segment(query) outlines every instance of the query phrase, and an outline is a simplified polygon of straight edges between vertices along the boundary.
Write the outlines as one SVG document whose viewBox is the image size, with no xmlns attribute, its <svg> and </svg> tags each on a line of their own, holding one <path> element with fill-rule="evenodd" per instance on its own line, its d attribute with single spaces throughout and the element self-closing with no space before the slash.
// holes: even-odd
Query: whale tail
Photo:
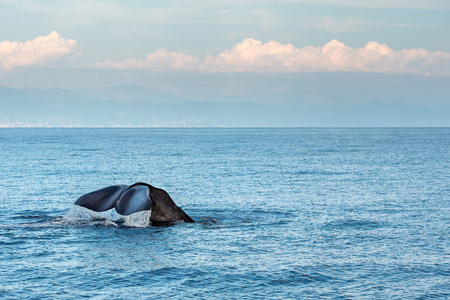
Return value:
<svg viewBox="0 0 450 300">
<path fill-rule="evenodd" d="M 120 215 L 128 215 L 140 211 L 151 210 L 150 220 L 153 226 L 178 221 L 191 222 L 195 222 L 192 218 L 187 215 L 181 208 L 176 205 L 167 192 L 162 189 L 157 188 L 145 183 L 136 183 L 130 186 L 124 185 L 117 185 L 104 188 L 86 194 L 77 199 L 75 204 L 89 209 L 94 211 L 101 212 L 114 208 Z"/>
</svg>

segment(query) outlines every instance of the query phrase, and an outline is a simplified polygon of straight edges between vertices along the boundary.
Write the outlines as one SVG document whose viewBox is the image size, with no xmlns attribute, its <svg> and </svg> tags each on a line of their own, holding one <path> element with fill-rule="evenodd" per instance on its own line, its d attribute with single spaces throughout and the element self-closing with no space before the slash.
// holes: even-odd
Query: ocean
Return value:
<svg viewBox="0 0 450 300">
<path fill-rule="evenodd" d="M 73 128 L 0 128 L 0 299 L 7 299 L 292 299 L 450 299 L 450 128 L 182 128 L 176 129 L 154 128 Z M 196 223 L 178 223 L 171 226 L 148 226 L 148 214 L 138 213 L 124 219 L 113 212 L 95 213 L 72 204 L 83 194 L 114 184 L 132 184 L 136 182 L 146 182 L 167 191 L 173 199 Z"/>
</svg>

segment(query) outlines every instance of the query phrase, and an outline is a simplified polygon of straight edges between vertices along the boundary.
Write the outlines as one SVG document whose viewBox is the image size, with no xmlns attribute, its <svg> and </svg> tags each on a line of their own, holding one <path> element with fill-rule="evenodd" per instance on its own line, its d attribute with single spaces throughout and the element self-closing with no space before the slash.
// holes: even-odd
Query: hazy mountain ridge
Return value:
<svg viewBox="0 0 450 300">
<path fill-rule="evenodd" d="M 346 104 L 331 106 L 315 104 L 310 101 L 301 101 L 301 94 L 292 105 L 276 107 L 254 102 L 238 102 L 234 103 L 209 101 L 203 100 L 205 95 L 197 97 L 203 101 L 197 101 L 195 95 L 181 96 L 160 91 L 155 89 L 136 86 L 116 86 L 108 89 L 90 90 L 85 89 L 71 90 L 57 88 L 45 89 L 37 89 L 31 88 L 19 89 L 0 87 L 0 127 L 108 127 L 112 126 L 127 127 L 272 127 L 359 126 L 450 126 L 450 109 L 437 109 L 397 103 L 372 102 L 355 105 Z M 248 98 L 254 100 L 254 96 Z"/>
</svg>

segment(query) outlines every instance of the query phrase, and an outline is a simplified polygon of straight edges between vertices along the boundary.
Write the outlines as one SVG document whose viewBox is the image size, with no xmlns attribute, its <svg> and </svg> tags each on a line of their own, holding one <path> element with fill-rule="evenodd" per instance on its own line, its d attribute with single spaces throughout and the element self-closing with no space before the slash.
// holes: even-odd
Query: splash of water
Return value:
<svg viewBox="0 0 450 300">
<path fill-rule="evenodd" d="M 147 227 L 150 223 L 151 210 L 138 212 L 132 214 L 127 216 L 120 215 L 113 209 L 107 211 L 101 212 L 96 212 L 74 204 L 67 214 L 63 217 L 67 222 L 75 224 L 88 223 L 88 225 L 118 226 L 135 227 Z"/>
</svg>

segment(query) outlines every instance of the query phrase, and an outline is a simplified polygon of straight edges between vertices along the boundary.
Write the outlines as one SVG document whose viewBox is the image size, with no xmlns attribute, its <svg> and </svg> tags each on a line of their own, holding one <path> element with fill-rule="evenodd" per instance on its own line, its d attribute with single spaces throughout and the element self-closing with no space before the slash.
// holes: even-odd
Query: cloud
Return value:
<svg viewBox="0 0 450 300">
<path fill-rule="evenodd" d="M 76 41 L 71 39 L 64 39 L 55 30 L 46 36 L 40 36 L 30 41 L 22 42 L 12 41 L 14 42 L 6 41 L 0 42 L 0 65 L 2 68 L 9 69 L 22 66 L 41 65 L 53 60 L 72 54 L 76 45 Z"/>
<path fill-rule="evenodd" d="M 120 70 L 137 69 L 150 69 L 154 71 L 161 72 L 167 71 L 182 70 L 187 71 L 194 70 L 196 65 L 198 64 L 198 58 L 180 53 L 169 52 L 167 49 L 160 49 L 155 52 L 147 55 L 144 60 L 129 59 L 119 62 L 106 61 L 101 63 L 96 63 L 95 68 L 116 69 Z"/>
<path fill-rule="evenodd" d="M 330 72 L 334 71 L 349 72 L 366 72 L 412 74 L 442 75 L 446 76 L 450 75 L 450 54 L 442 51 L 431 52 L 424 49 L 406 49 L 399 51 L 395 51 L 386 45 L 373 41 L 367 43 L 364 47 L 354 49 L 337 40 L 333 40 L 323 46 L 307 46 L 300 49 L 291 44 L 282 44 L 276 41 L 262 42 L 248 37 L 230 49 L 215 56 L 209 55 L 202 59 L 181 53 L 168 52 L 165 48 L 150 54 L 143 60 L 129 59 L 119 62 L 106 61 L 94 65 L 99 68 L 127 70 L 134 69 L 145 69 L 157 72 L 164 72 L 175 71 L 208 73 L 223 72 L 288 73 L 317 72 Z"/>
<path fill-rule="evenodd" d="M 298 50 L 291 44 L 284 45 L 274 41 L 270 41 L 264 44 L 260 41 L 248 38 L 237 44 L 231 49 L 223 52 L 216 56 L 207 56 L 199 67 L 199 69 L 208 72 L 295 72 L 295 66 L 291 63 L 297 55 Z"/>
</svg>

